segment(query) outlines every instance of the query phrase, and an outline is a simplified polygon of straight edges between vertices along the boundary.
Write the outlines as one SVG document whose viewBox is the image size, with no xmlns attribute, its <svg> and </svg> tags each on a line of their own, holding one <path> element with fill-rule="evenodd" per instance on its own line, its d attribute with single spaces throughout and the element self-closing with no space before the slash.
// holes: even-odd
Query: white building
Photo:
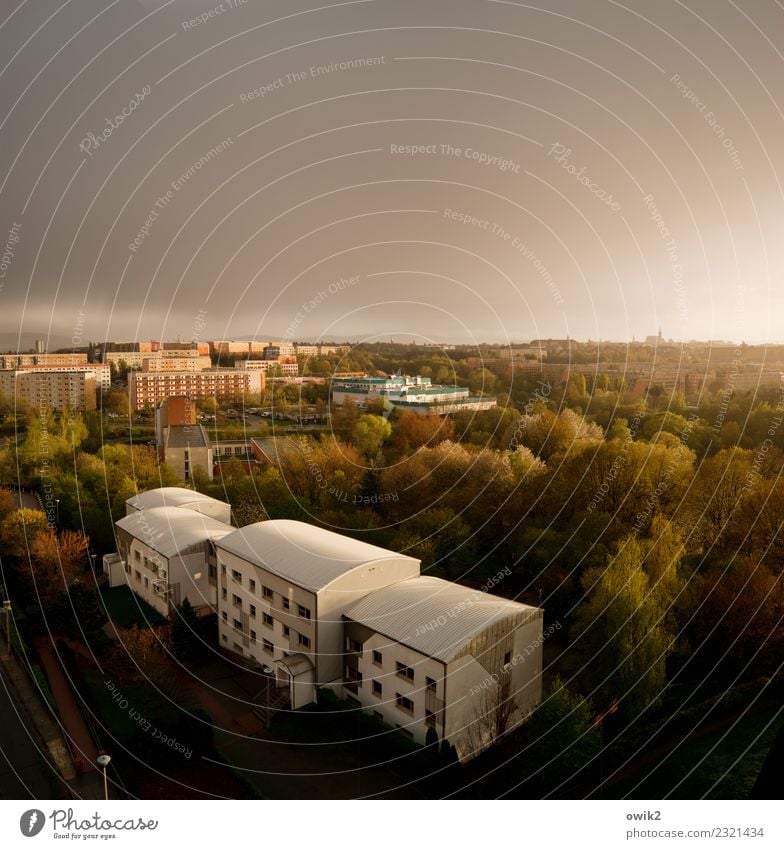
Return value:
<svg viewBox="0 0 784 849">
<path fill-rule="evenodd" d="M 496 399 L 482 396 L 471 396 L 469 388 L 434 384 L 429 377 L 408 376 L 371 377 L 365 375 L 357 377 L 333 377 L 331 383 L 331 398 L 334 405 L 343 405 L 349 403 L 361 405 L 381 400 L 389 410 L 397 408 L 423 415 L 432 414 L 442 415 L 463 410 L 480 410 L 489 409 L 496 406 Z"/>
<path fill-rule="evenodd" d="M 217 611 L 220 647 L 263 669 L 294 710 L 315 702 L 318 688 L 327 688 L 422 744 L 434 735 L 454 746 L 460 759 L 470 758 L 527 717 L 541 698 L 543 610 L 435 578 L 422 576 L 416 559 L 295 520 L 268 520 L 237 529 L 229 526 L 229 505 L 187 489 L 170 487 L 141 494 L 127 500 L 128 515 L 116 523 L 120 551 L 103 559 L 105 568 L 166 616 L 186 596 L 200 612 Z"/>
<path fill-rule="evenodd" d="M 115 523 L 118 543 L 118 555 L 123 564 L 126 584 L 140 597 L 162 615 L 167 617 L 187 598 L 197 614 L 207 614 L 214 610 L 216 603 L 216 585 L 210 581 L 210 566 L 214 567 L 214 542 L 233 532 L 232 526 L 192 509 L 175 506 L 161 506 L 132 512 Z"/>
<path fill-rule="evenodd" d="M 303 523 L 289 520 L 270 520 L 243 527 L 217 541 L 217 562 L 219 573 L 218 614 L 221 646 L 274 669 L 280 686 L 290 686 L 291 705 L 295 709 L 315 701 L 315 687 L 329 687 L 339 692 L 343 681 L 343 614 L 349 606 L 372 590 L 419 575 L 419 560 Z M 290 664 L 297 665 L 296 680 Z"/>
<path fill-rule="evenodd" d="M 420 576 L 371 592 L 345 611 L 345 688 L 349 699 L 390 725 L 398 727 L 418 743 L 425 744 L 429 728 L 454 745 L 461 760 L 492 743 L 501 715 L 507 731 L 527 717 L 541 698 L 542 610 L 433 577 Z"/>
</svg>

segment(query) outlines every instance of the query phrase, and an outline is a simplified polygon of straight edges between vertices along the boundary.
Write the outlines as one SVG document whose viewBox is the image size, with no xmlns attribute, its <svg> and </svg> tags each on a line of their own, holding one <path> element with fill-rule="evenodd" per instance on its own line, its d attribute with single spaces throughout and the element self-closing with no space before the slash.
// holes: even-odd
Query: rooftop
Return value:
<svg viewBox="0 0 784 849">
<path fill-rule="evenodd" d="M 358 540 L 298 521 L 281 519 L 263 521 L 238 529 L 220 540 L 219 547 L 302 587 L 315 591 L 321 590 L 341 576 L 365 564 L 386 561 L 418 563 L 416 559 Z"/>
<path fill-rule="evenodd" d="M 180 487 L 162 487 L 137 494 L 126 500 L 127 505 L 137 510 L 145 510 L 157 507 L 192 507 L 199 504 L 216 504 L 226 507 L 226 503 L 191 489 Z"/>
<path fill-rule="evenodd" d="M 167 506 L 141 510 L 119 519 L 116 523 L 117 527 L 126 531 L 165 557 L 170 558 L 208 539 L 216 540 L 233 532 L 233 527 L 210 517 L 192 510 L 182 510 L 177 507 Z"/>
<path fill-rule="evenodd" d="M 372 592 L 345 611 L 347 617 L 368 627 L 427 656 L 446 662 L 450 661 L 467 642 L 495 622 L 523 613 L 523 623 L 536 616 L 540 609 L 526 605 L 430 576 L 409 579 Z"/>
<path fill-rule="evenodd" d="M 188 424 L 186 425 L 170 425 L 168 428 L 168 434 L 166 440 L 166 448 L 204 447 L 208 447 L 210 442 L 206 432 L 202 425 L 194 424 Z"/>
</svg>

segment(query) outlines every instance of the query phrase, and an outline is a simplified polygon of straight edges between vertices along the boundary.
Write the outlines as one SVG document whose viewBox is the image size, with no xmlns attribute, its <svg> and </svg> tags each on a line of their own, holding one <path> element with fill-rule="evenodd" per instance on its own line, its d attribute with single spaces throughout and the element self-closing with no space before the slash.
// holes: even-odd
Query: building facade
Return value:
<svg viewBox="0 0 784 849">
<path fill-rule="evenodd" d="M 17 404 L 28 404 L 35 407 L 45 407 L 58 411 L 67 409 L 75 411 L 95 410 L 97 405 L 96 399 L 97 379 L 93 370 L 72 371 L 41 371 L 33 369 L 14 369 L 0 371 L 0 395 L 8 399 L 14 398 Z"/>
<path fill-rule="evenodd" d="M 170 396 L 186 396 L 193 399 L 212 397 L 220 400 L 227 399 L 240 403 L 247 394 L 257 394 L 264 390 L 264 373 L 235 369 L 211 369 L 199 372 L 130 372 L 128 381 L 130 405 L 135 410 L 139 410 L 148 405 L 153 407 Z"/>
<path fill-rule="evenodd" d="M 542 610 L 436 578 L 421 576 L 419 560 L 295 520 L 267 520 L 236 529 L 228 525 L 228 505 L 186 489 L 166 488 L 135 496 L 126 503 L 127 516 L 116 522 L 119 550 L 104 559 L 105 569 L 166 616 L 186 597 L 202 612 L 217 612 L 219 646 L 258 670 L 294 710 L 315 702 L 319 688 L 328 689 L 423 745 L 436 738 L 453 746 L 461 760 L 473 757 L 497 739 L 500 714 L 506 731 L 525 719 L 541 698 Z"/>
</svg>

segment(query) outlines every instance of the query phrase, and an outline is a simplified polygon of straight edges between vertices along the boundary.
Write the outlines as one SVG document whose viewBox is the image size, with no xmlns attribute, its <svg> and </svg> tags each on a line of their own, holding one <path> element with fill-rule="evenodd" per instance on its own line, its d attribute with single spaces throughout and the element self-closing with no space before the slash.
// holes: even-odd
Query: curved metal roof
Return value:
<svg viewBox="0 0 784 849">
<path fill-rule="evenodd" d="M 215 503 L 226 507 L 226 503 L 194 490 L 182 487 L 161 487 L 137 494 L 126 500 L 126 504 L 138 510 L 161 507 L 179 507 L 197 504 Z"/>
<path fill-rule="evenodd" d="M 422 576 L 402 581 L 371 592 L 346 610 L 345 616 L 421 653 L 445 662 L 450 661 L 468 641 L 497 621 L 523 614 L 522 622 L 528 621 L 536 615 L 540 609 L 430 576 Z"/>
<path fill-rule="evenodd" d="M 315 591 L 322 589 L 341 576 L 365 564 L 376 562 L 419 563 L 416 559 L 303 522 L 282 519 L 262 521 L 239 529 L 219 540 L 218 547 L 236 555 L 297 585 Z"/>
<path fill-rule="evenodd" d="M 115 524 L 165 557 L 170 558 L 208 539 L 216 540 L 236 530 L 232 526 L 195 511 L 172 506 L 167 506 L 140 510 L 118 520 Z"/>
</svg>

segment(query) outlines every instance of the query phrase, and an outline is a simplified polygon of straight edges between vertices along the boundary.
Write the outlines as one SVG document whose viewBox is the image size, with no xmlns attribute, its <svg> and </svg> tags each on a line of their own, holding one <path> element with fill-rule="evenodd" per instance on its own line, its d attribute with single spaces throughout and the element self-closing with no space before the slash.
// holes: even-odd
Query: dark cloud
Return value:
<svg viewBox="0 0 784 849">
<path fill-rule="evenodd" d="M 127 2 L 30 0 L 3 14 L 0 150 L 3 340 L 46 335 L 68 340 L 77 322 L 85 339 L 189 337 L 203 315 L 202 338 L 238 336 L 354 337 L 412 334 L 422 339 L 500 341 L 545 336 L 632 338 L 662 328 L 672 338 L 782 338 L 772 318 L 781 308 L 782 55 L 778 47 L 784 14 L 775 4 L 550 1 L 542 9 L 513 2 L 370 0 L 359 2 Z"/>
</svg>

